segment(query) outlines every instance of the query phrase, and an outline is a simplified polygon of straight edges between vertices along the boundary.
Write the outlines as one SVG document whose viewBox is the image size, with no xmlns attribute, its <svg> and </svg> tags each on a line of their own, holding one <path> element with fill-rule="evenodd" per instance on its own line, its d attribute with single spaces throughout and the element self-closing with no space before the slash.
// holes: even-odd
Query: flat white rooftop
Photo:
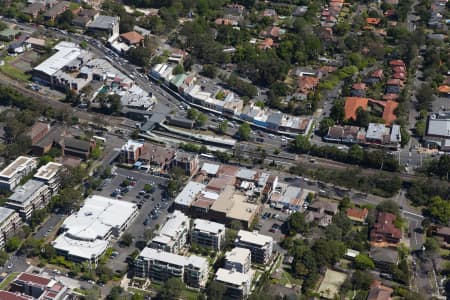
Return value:
<svg viewBox="0 0 450 300">
<path fill-rule="evenodd" d="M 209 175 L 216 175 L 218 172 L 220 168 L 220 165 L 216 164 L 209 163 L 205 162 L 202 167 L 201 171 L 202 171 Z"/>
<path fill-rule="evenodd" d="M 256 231 L 250 232 L 251 231 L 240 230 L 238 233 L 237 238 L 238 240 L 243 242 L 260 246 L 263 246 L 270 243 L 273 243 L 273 238 L 269 236 L 260 234 Z"/>
<path fill-rule="evenodd" d="M 201 219 L 195 219 L 194 222 L 194 229 L 205 232 L 208 232 L 214 234 L 218 234 L 225 231 L 225 225 L 207 220 Z"/>
<path fill-rule="evenodd" d="M 243 263 L 244 263 L 251 254 L 250 250 L 245 248 L 238 247 L 234 247 L 231 251 L 226 252 L 225 257 L 226 261 L 232 262 Z"/>
<path fill-rule="evenodd" d="M 39 168 L 35 175 L 34 176 L 35 179 L 38 179 L 46 181 L 51 180 L 58 172 L 63 166 L 63 165 L 58 163 L 52 162 L 50 162 L 45 165 Z"/>
<path fill-rule="evenodd" d="M 20 156 L 17 158 L 5 168 L 0 172 L 0 177 L 6 178 L 10 178 L 14 176 L 16 173 L 21 171 L 26 168 L 29 164 L 34 162 L 35 158 L 23 156 Z"/>
<path fill-rule="evenodd" d="M 253 272 L 251 269 L 249 272 L 245 273 L 241 273 L 234 270 L 230 270 L 221 268 L 219 268 L 216 273 L 216 277 L 215 278 L 216 280 L 224 283 L 228 283 L 237 286 L 246 285 L 250 285 L 253 276 Z"/>
<path fill-rule="evenodd" d="M 100 196 L 94 195 L 89 197 L 85 200 L 85 204 L 81 207 L 79 211 L 71 215 L 64 221 L 63 226 L 67 230 L 67 234 L 73 238 L 80 240 L 93 241 L 96 239 L 102 239 L 113 227 L 120 227 L 127 222 L 127 221 L 137 209 L 135 204 L 128 202 Z"/>
<path fill-rule="evenodd" d="M 173 214 L 168 215 L 166 223 L 163 225 L 159 232 L 159 235 L 165 236 L 173 238 L 176 238 L 183 229 L 189 227 L 189 218 L 180 211 L 176 210 L 172 213 Z"/>
<path fill-rule="evenodd" d="M 195 199 L 198 194 L 205 189 L 206 185 L 202 183 L 191 181 L 190 181 L 178 195 L 175 199 L 175 203 L 186 206 L 190 206 L 190 205 Z"/>
<path fill-rule="evenodd" d="M 189 257 L 183 256 L 168 252 L 151 248 L 145 247 L 141 252 L 139 256 L 145 259 L 150 260 L 155 260 L 157 261 L 180 266 L 186 266 L 191 265 L 201 269 L 208 268 L 208 262 L 205 258 L 193 255 Z"/>
</svg>

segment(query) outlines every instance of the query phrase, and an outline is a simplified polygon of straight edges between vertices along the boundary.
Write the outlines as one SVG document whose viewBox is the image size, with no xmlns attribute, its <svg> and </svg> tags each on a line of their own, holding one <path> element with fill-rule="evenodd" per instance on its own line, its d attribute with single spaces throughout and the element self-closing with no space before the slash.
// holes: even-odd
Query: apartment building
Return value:
<svg viewBox="0 0 450 300">
<path fill-rule="evenodd" d="M 172 253 L 178 253 L 182 247 L 186 244 L 187 240 L 187 236 L 189 231 L 190 223 L 189 218 L 180 211 L 175 210 L 172 214 L 168 215 L 166 222 L 160 229 L 157 234 L 152 240 L 149 245 L 150 248 L 158 249 L 166 251 Z"/>
<path fill-rule="evenodd" d="M 6 241 L 15 231 L 19 229 L 22 224 L 22 221 L 19 215 L 15 210 L 3 207 L 0 207 L 0 249 L 3 249 L 6 243 Z"/>
<path fill-rule="evenodd" d="M 191 243 L 199 245 L 203 247 L 208 248 L 215 251 L 218 251 L 222 249 L 225 239 L 225 225 L 207 220 L 201 219 L 196 219 L 194 222 L 193 227 L 191 231 Z"/>
<path fill-rule="evenodd" d="M 149 278 L 157 281 L 164 282 L 173 277 L 179 278 L 188 285 L 192 287 L 199 288 L 204 287 L 208 278 L 208 263 L 206 259 L 198 256 L 193 255 L 189 257 L 182 256 L 172 253 L 156 249 L 146 247 L 140 253 L 135 262 L 135 275 L 142 278 Z"/>
<path fill-rule="evenodd" d="M 37 167 L 37 161 L 35 158 L 23 156 L 20 156 L 0 172 L 0 188 L 11 191 L 19 184 L 22 178 L 30 173 Z"/>
<path fill-rule="evenodd" d="M 184 170 L 186 175 L 191 176 L 195 175 L 199 169 L 199 159 L 197 154 L 192 154 L 181 152 L 177 153 L 176 153 L 174 160 L 172 162 L 172 167 L 176 167 L 180 168 Z"/>
<path fill-rule="evenodd" d="M 235 246 L 238 247 L 249 249 L 251 253 L 251 259 L 252 263 L 267 264 L 272 254 L 273 248 L 273 239 L 272 237 L 260 234 L 256 231 L 250 232 L 251 231 L 240 230 L 235 241 Z"/>
<path fill-rule="evenodd" d="M 52 196 L 56 195 L 60 187 L 61 181 L 61 174 L 63 170 L 63 165 L 58 163 L 50 162 L 45 165 L 39 168 L 35 175 L 33 177 L 35 180 L 43 182 L 49 187 Z"/>
<path fill-rule="evenodd" d="M 228 270 L 235 270 L 238 272 L 242 273 L 246 273 L 250 271 L 251 263 L 251 254 L 250 250 L 245 248 L 235 247 L 230 251 L 226 252 L 225 257 L 225 263 L 224 268 Z"/>
<path fill-rule="evenodd" d="M 19 214 L 24 220 L 28 219 L 31 215 L 33 211 L 45 207 L 48 203 L 51 197 L 51 192 L 47 185 L 43 182 L 32 179 L 27 181 L 24 185 L 20 186 L 15 189 L 13 194 L 8 198 L 6 203 L 6 207 L 16 210 Z"/>
<path fill-rule="evenodd" d="M 217 282 L 221 283 L 225 286 L 226 290 L 225 294 L 227 299 L 246 299 L 251 292 L 251 283 L 253 278 L 254 272 L 250 271 L 246 273 L 241 273 L 235 270 L 231 270 L 219 268 L 216 273 L 214 280 Z"/>
<path fill-rule="evenodd" d="M 21 273 L 13 280 L 10 286 L 10 291 L 31 297 L 31 299 L 43 300 L 60 300 L 73 299 L 71 293 L 70 289 L 63 283 L 51 278 L 41 275 L 32 274 L 26 273 Z M 0 299 L 4 299 L 6 300 L 15 298 L 2 298 L 0 295 Z"/>
</svg>

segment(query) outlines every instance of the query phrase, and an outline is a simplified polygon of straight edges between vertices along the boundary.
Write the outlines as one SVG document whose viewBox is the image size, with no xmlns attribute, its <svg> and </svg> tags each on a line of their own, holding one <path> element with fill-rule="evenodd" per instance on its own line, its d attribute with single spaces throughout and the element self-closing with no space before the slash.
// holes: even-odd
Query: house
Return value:
<svg viewBox="0 0 450 300">
<path fill-rule="evenodd" d="M 390 273 L 392 269 L 392 267 L 397 265 L 399 260 L 399 256 L 398 251 L 396 248 L 386 247 L 371 247 L 370 251 L 369 256 L 374 262 L 376 268 L 379 270 Z"/>
<path fill-rule="evenodd" d="M 357 116 L 356 115 L 358 109 L 360 108 L 367 111 L 369 100 L 368 98 L 354 97 L 347 97 L 345 100 L 344 108 L 345 114 L 345 119 L 347 120 L 349 119 L 356 120 Z"/>
<path fill-rule="evenodd" d="M 314 222 L 312 221 L 318 222 L 318 226 L 325 227 L 332 223 L 332 217 L 337 213 L 338 209 L 338 205 L 335 203 L 320 200 L 316 200 L 308 206 L 308 211 L 304 219 L 308 222 Z"/>
<path fill-rule="evenodd" d="M 368 300 L 392 300 L 391 296 L 393 292 L 393 289 L 382 285 L 381 281 L 375 280 L 370 287 L 369 293 L 367 299 Z"/>
<path fill-rule="evenodd" d="M 0 40 L 5 41 L 13 41 L 21 32 L 18 30 L 7 28 L 1 31 L 0 32 Z"/>
<path fill-rule="evenodd" d="M 86 141 L 78 139 L 71 137 L 69 137 L 64 139 L 63 144 L 60 145 L 62 152 L 63 156 L 73 156 L 78 157 L 82 159 L 88 159 L 92 150 L 95 148 L 96 144 L 95 145 L 95 140 Z"/>
<path fill-rule="evenodd" d="M 306 76 L 301 76 L 301 77 L 297 79 L 297 89 L 299 93 L 308 94 L 312 91 L 314 91 L 317 86 L 319 83 L 320 79 L 316 77 Z"/>
<path fill-rule="evenodd" d="M 273 9 L 265 9 L 262 13 L 261 15 L 264 17 L 273 18 L 277 18 L 278 15 L 277 14 L 275 10 Z"/>
<path fill-rule="evenodd" d="M 223 18 L 218 18 L 214 21 L 216 25 L 232 26 L 236 26 L 238 25 L 238 21 L 233 19 Z"/>
<path fill-rule="evenodd" d="M 366 208 L 360 208 L 354 207 L 356 208 L 348 208 L 346 212 L 347 217 L 351 220 L 355 222 L 361 223 L 365 223 L 365 221 L 368 215 L 368 209 Z"/>
<path fill-rule="evenodd" d="M 404 67 L 406 71 L 406 66 L 403 60 L 391 60 L 389 63 L 390 66 L 393 67 L 397 66 Z"/>
<path fill-rule="evenodd" d="M 66 11 L 70 6 L 70 2 L 66 1 L 63 1 L 59 2 L 44 13 L 44 19 L 53 21 L 60 15 Z"/>
<path fill-rule="evenodd" d="M 364 97 L 366 93 L 367 87 L 365 83 L 356 83 L 352 85 L 351 95 L 355 97 Z"/>
<path fill-rule="evenodd" d="M 377 243 L 382 243 L 393 244 L 395 245 L 399 243 L 402 236 L 401 230 L 395 226 L 396 216 L 395 214 L 384 212 L 379 212 L 377 216 L 377 220 L 372 229 L 370 233 L 370 241 Z"/>
<path fill-rule="evenodd" d="M 367 19 L 366 17 L 366 24 L 368 25 L 377 26 L 381 23 L 381 19 L 379 18 L 372 18 L 368 17 Z"/>
<path fill-rule="evenodd" d="M 365 134 L 365 130 L 357 126 L 343 125 L 345 126 L 335 125 L 328 129 L 327 134 L 322 138 L 325 140 L 331 142 L 340 142 L 353 144 L 354 143 L 359 143 L 364 142 L 366 133 Z"/>
<path fill-rule="evenodd" d="M 116 39 L 119 35 L 119 30 L 120 16 L 111 16 L 99 15 L 87 24 L 87 32 L 98 37 L 102 37 L 103 36 L 110 40 Z"/>
<path fill-rule="evenodd" d="M 35 17 L 36 19 L 38 15 L 46 10 L 46 6 L 44 3 L 40 2 L 36 2 L 30 4 L 21 11 L 24 13 L 24 14 L 29 16 L 34 19 Z"/>
<path fill-rule="evenodd" d="M 38 142 L 41 139 L 48 133 L 50 129 L 50 125 L 47 123 L 37 121 L 32 127 L 31 130 L 28 134 L 31 140 L 32 144 L 34 144 Z"/>
<path fill-rule="evenodd" d="M 434 235 L 443 239 L 446 243 L 450 243 L 450 227 L 442 226 L 438 226 L 432 230 L 433 235 Z"/>
<path fill-rule="evenodd" d="M 378 69 L 373 71 L 372 71 L 369 77 L 364 80 L 365 83 L 371 85 L 376 84 L 383 80 L 384 76 L 383 71 L 383 69 Z"/>
<path fill-rule="evenodd" d="M 144 40 L 144 37 L 135 31 L 131 31 L 126 33 L 120 34 L 120 39 L 130 46 L 142 45 Z"/>
<path fill-rule="evenodd" d="M 44 39 L 40 39 L 32 37 L 30 37 L 24 41 L 26 45 L 27 44 L 31 46 L 31 48 L 32 48 L 36 50 L 43 50 L 46 46 L 46 42 Z"/>
<path fill-rule="evenodd" d="M 100 12 L 95 9 L 82 9 L 78 14 L 72 21 L 72 24 L 79 27 L 84 28 L 97 17 L 98 17 L 99 13 Z"/>
</svg>

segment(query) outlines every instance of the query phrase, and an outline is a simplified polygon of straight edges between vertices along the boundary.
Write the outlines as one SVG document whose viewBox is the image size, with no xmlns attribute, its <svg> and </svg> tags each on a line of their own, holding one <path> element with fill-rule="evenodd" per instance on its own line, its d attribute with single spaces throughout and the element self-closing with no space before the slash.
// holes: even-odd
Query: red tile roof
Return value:
<svg viewBox="0 0 450 300">
<path fill-rule="evenodd" d="M 387 85 L 393 85 L 400 86 L 401 84 L 401 80 L 397 79 L 390 79 L 387 81 Z"/>
<path fill-rule="evenodd" d="M 390 66 L 401 66 L 405 67 L 405 62 L 404 64 L 403 60 L 391 60 L 389 63 Z"/>
<path fill-rule="evenodd" d="M 297 85 L 299 92 L 306 93 L 315 88 L 319 83 L 320 79 L 316 77 L 308 76 L 300 76 L 297 81 Z"/>
<path fill-rule="evenodd" d="M 367 87 L 365 83 L 356 83 L 352 85 L 352 89 L 355 90 L 366 90 Z"/>
<path fill-rule="evenodd" d="M 381 69 L 377 69 L 379 70 L 376 70 L 371 73 L 371 77 L 378 78 L 383 78 L 383 70 Z"/>
<path fill-rule="evenodd" d="M 395 73 L 391 76 L 395 79 L 398 79 L 403 80 L 407 77 L 406 76 L 404 72 L 397 72 Z"/>
<path fill-rule="evenodd" d="M 34 299 L 33 297 L 29 297 L 24 295 L 21 295 L 6 291 L 0 290 L 0 299 L 3 300 L 30 300 Z"/>
<path fill-rule="evenodd" d="M 20 280 L 26 282 L 41 285 L 46 286 L 51 280 L 44 277 L 39 276 L 26 273 L 21 273 L 16 279 L 16 280 Z"/>
<path fill-rule="evenodd" d="M 383 284 L 379 281 L 374 281 L 374 282 L 371 286 L 367 300 L 390 300 L 393 292 L 393 289 L 390 288 L 382 285 Z"/>
<path fill-rule="evenodd" d="M 438 91 L 441 93 L 450 93 L 450 86 L 446 85 L 442 85 L 438 87 Z"/>
<path fill-rule="evenodd" d="M 369 100 L 368 98 L 354 97 L 347 97 L 345 101 L 344 109 L 345 111 L 345 119 L 351 119 L 356 120 L 356 113 L 358 108 L 360 107 L 364 110 L 367 110 Z"/>
<path fill-rule="evenodd" d="M 370 25 L 376 25 L 380 24 L 381 20 L 380 18 L 366 18 L 366 23 Z"/>
<path fill-rule="evenodd" d="M 395 100 L 399 98 L 399 96 L 400 95 L 396 94 L 389 93 L 382 96 L 383 100 Z"/>
<path fill-rule="evenodd" d="M 385 124 L 389 125 L 393 123 L 396 119 L 395 111 L 399 104 L 398 103 L 394 101 L 388 100 L 385 105 L 384 108 L 382 117 L 385 122 Z"/>
<path fill-rule="evenodd" d="M 362 222 L 364 222 L 368 214 L 368 209 L 366 208 L 361 209 L 359 208 L 348 208 L 346 212 L 347 213 L 347 217 L 354 220 L 358 220 Z"/>
<path fill-rule="evenodd" d="M 130 32 L 124 33 L 120 35 L 121 38 L 125 40 L 130 44 L 137 44 L 144 40 L 144 37 L 138 33 L 134 31 L 132 31 Z"/>
<path fill-rule="evenodd" d="M 393 66 L 392 69 L 394 73 L 399 72 L 406 72 L 406 67 L 404 66 Z"/>
<path fill-rule="evenodd" d="M 380 212 L 377 217 L 377 222 L 375 223 L 371 232 L 371 240 L 377 240 L 381 236 L 383 236 L 399 240 L 402 236 L 400 228 L 395 227 L 394 223 L 396 219 L 396 215 L 392 214 L 393 213 Z"/>
</svg>

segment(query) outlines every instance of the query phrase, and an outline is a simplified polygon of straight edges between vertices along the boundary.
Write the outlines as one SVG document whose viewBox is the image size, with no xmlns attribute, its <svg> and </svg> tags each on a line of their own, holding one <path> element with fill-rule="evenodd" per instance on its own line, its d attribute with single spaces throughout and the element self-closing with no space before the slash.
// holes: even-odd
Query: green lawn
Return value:
<svg viewBox="0 0 450 300">
<path fill-rule="evenodd" d="M 5 290 L 8 285 L 20 274 L 16 272 L 17 273 L 10 273 L 0 284 L 0 290 Z"/>
<path fill-rule="evenodd" d="M 26 74 L 22 71 L 16 68 L 5 61 L 5 65 L 1 67 L 0 68 L 1 72 L 2 72 L 9 77 L 20 81 L 28 81 L 31 77 L 31 76 Z"/>
<path fill-rule="evenodd" d="M 197 300 L 199 295 L 198 292 L 185 288 L 182 292 L 181 297 L 182 299 L 187 300 Z M 157 292 L 158 292 L 161 290 L 162 286 L 162 284 L 154 282 L 152 282 L 149 288 Z"/>
</svg>

